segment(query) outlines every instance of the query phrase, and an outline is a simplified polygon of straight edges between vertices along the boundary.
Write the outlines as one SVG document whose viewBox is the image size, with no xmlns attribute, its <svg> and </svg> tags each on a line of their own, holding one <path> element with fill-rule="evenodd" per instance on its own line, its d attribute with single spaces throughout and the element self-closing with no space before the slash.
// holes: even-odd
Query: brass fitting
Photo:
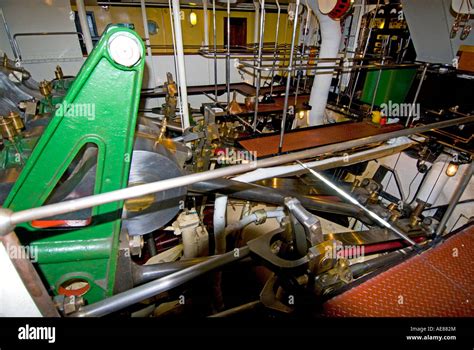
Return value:
<svg viewBox="0 0 474 350">
<path fill-rule="evenodd" d="M 57 80 L 62 80 L 64 77 L 64 75 L 61 67 L 59 65 L 55 67 L 57 68 L 56 69 L 54 73 L 55 73 L 55 76 Z"/>
<path fill-rule="evenodd" d="M 48 97 L 51 95 L 52 91 L 52 87 L 49 81 L 45 80 L 39 83 L 39 88 L 40 92 L 44 97 Z"/>
<path fill-rule="evenodd" d="M 10 112 L 9 116 L 8 117 L 12 122 L 14 128 L 19 135 L 24 128 L 25 127 L 22 119 L 18 113 Z"/>
<path fill-rule="evenodd" d="M 4 139 L 13 140 L 17 133 L 12 121 L 10 118 L 6 118 L 2 117 L 0 117 L 0 132 L 3 138 Z"/>
</svg>

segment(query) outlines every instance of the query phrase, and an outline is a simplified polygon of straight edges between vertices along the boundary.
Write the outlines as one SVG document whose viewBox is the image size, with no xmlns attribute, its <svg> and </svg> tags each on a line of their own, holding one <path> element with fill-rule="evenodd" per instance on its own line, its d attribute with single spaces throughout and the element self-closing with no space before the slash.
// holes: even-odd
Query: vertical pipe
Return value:
<svg viewBox="0 0 474 350">
<path fill-rule="evenodd" d="M 203 12 L 204 40 L 204 45 L 206 46 L 206 50 L 208 50 L 209 42 L 209 30 L 208 17 L 208 13 L 207 0 L 203 0 Z"/>
<path fill-rule="evenodd" d="M 88 55 L 90 54 L 93 49 L 93 45 L 91 36 L 88 24 L 87 17 L 85 9 L 84 0 L 76 0 L 76 4 L 78 12 L 78 15 L 83 34 L 86 48 Z"/>
<path fill-rule="evenodd" d="M 218 78 L 217 61 L 217 36 L 216 31 L 217 33 L 216 26 L 216 13 L 215 0 L 213 0 L 212 4 L 213 10 L 212 8 L 213 14 L 213 37 L 214 57 L 214 82 L 215 88 L 214 95 L 216 103 L 218 102 L 217 82 Z"/>
<path fill-rule="evenodd" d="M 259 34 L 259 28 L 258 26 L 260 14 L 259 13 L 259 1 L 254 1 L 255 12 L 254 17 L 254 33 L 253 42 L 256 43 L 258 42 Z"/>
<path fill-rule="evenodd" d="M 227 113 L 229 113 L 230 99 L 230 0 L 227 0 L 227 29 L 226 27 L 227 33 L 227 44 L 226 65 L 226 76 L 227 96 Z"/>
<path fill-rule="evenodd" d="M 2 19 L 6 34 L 10 43 L 11 47 L 15 60 L 21 60 L 21 56 L 18 47 L 17 43 L 13 38 L 10 31 L 2 9 L 0 7 L 0 16 Z"/>
<path fill-rule="evenodd" d="M 273 62 L 271 75 L 271 79 L 270 84 L 271 82 L 270 91 L 270 97 L 272 96 L 273 92 L 273 85 L 274 87 L 273 81 L 275 73 L 275 68 L 277 52 L 278 45 L 279 27 L 280 22 L 281 8 L 279 3 L 278 0 L 276 0 L 277 11 L 276 35 L 275 33 L 274 57 Z"/>
<path fill-rule="evenodd" d="M 406 124 L 405 126 L 407 127 L 409 126 L 412 115 L 412 111 L 415 109 L 415 105 L 418 99 L 419 94 L 424 81 L 429 64 L 427 63 L 425 63 L 423 69 L 419 84 L 418 85 L 414 98 L 412 105 L 412 109 L 411 107 L 410 109 Z"/>
<path fill-rule="evenodd" d="M 380 0 L 378 0 L 375 9 L 374 14 L 370 21 L 366 22 L 369 30 L 368 35 L 365 46 L 363 52 L 362 57 L 365 58 L 372 33 L 372 22 L 374 21 L 380 6 Z M 357 87 L 358 82 L 360 75 L 360 68 L 357 68 L 357 71 L 354 83 L 354 85 L 351 92 L 350 99 L 348 107 L 348 111 L 351 111 L 350 110 Z M 361 17 L 363 17 L 365 11 L 361 9 L 362 12 Z M 363 61 L 361 61 L 359 65 L 363 65 Z M 369 17 L 368 13 L 366 17 Z"/>
<path fill-rule="evenodd" d="M 439 236 L 445 231 L 446 225 L 454 210 L 459 200 L 464 192 L 470 181 L 473 173 L 474 162 L 471 162 L 468 166 L 464 173 L 462 178 L 455 190 L 450 200 L 450 202 L 440 222 L 436 231 L 436 235 Z"/>
<path fill-rule="evenodd" d="M 328 66 L 334 66 L 338 59 L 340 44 L 342 37 L 340 26 L 340 22 L 322 13 L 317 5 L 313 1 L 310 5 L 314 5 L 313 11 L 319 22 L 321 37 L 321 42 L 319 54 L 319 59 L 331 59 L 335 61 L 318 61 L 316 68 L 316 73 L 310 95 L 309 103 L 312 107 L 309 114 L 309 123 L 311 126 L 324 124 L 325 112 L 333 76 L 335 69 L 327 69 Z M 319 75 L 318 69 L 322 69 Z"/>
<path fill-rule="evenodd" d="M 216 194 L 216 197 L 214 207 L 213 222 L 215 245 L 215 254 L 224 254 L 226 251 L 226 239 L 225 235 L 226 219 L 227 208 L 228 198 L 226 195 L 222 195 Z"/>
<path fill-rule="evenodd" d="M 149 65 L 151 69 L 151 75 L 152 75 L 151 79 L 154 85 L 154 86 L 158 86 L 158 82 L 155 70 L 153 59 L 152 50 L 150 46 L 151 45 L 148 27 L 148 22 L 146 10 L 145 0 L 141 0 L 141 10 L 144 30 L 145 38 L 145 42 L 147 51 L 147 55 L 149 59 Z"/>
<path fill-rule="evenodd" d="M 190 123 L 187 93 L 187 89 L 184 54 L 181 23 L 180 14 L 180 7 L 179 0 L 172 0 L 174 28 L 176 39 L 176 45 L 175 49 L 177 52 L 177 59 L 179 78 L 179 86 L 181 94 L 182 113 L 182 117 L 183 123 L 182 127 L 184 130 L 190 127 Z"/>
<path fill-rule="evenodd" d="M 309 34 L 308 28 L 310 19 L 311 11 L 307 0 L 305 0 L 307 12 L 306 21 L 305 26 L 303 30 L 303 40 L 300 59 L 300 64 L 303 65 L 305 51 L 306 41 L 308 40 Z M 297 75 L 297 82 L 295 94 L 295 106 L 297 103 L 297 99 L 299 90 L 300 80 L 300 72 L 304 72 L 302 71 L 296 73 Z"/>
<path fill-rule="evenodd" d="M 291 73 L 293 69 L 293 55 L 294 51 L 297 23 L 298 13 L 300 4 L 300 0 L 296 0 L 295 17 L 294 16 L 293 26 L 292 37 L 290 49 L 290 54 L 288 68 L 288 74 L 286 84 L 284 103 L 283 113 L 281 127 L 279 145 L 279 150 L 278 148 L 279 154 L 282 150 L 282 147 L 284 139 L 284 136 L 286 121 L 288 105 L 290 85 L 291 81 Z"/>
<path fill-rule="evenodd" d="M 260 28 L 259 44 L 258 51 L 258 57 L 257 62 L 258 66 L 256 84 L 256 91 L 254 111 L 253 130 L 254 132 L 257 127 L 258 112 L 259 98 L 260 91 L 261 75 L 261 71 L 260 69 L 262 61 L 262 49 L 264 38 L 265 16 L 265 0 L 261 0 L 261 5 Z"/>
<path fill-rule="evenodd" d="M 373 93 L 369 115 L 370 117 L 372 114 L 372 113 L 376 98 L 378 91 L 379 86 L 382 73 L 382 68 L 384 64 L 385 60 L 385 56 L 383 56 L 381 61 L 381 65 L 379 70 L 378 73 L 375 88 L 373 92 Z"/>
</svg>

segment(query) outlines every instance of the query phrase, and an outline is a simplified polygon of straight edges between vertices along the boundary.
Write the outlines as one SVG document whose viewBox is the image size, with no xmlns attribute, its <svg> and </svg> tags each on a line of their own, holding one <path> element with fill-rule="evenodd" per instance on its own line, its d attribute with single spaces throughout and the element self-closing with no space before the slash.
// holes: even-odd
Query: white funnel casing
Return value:
<svg viewBox="0 0 474 350">
<path fill-rule="evenodd" d="M 340 26 L 340 22 L 331 18 L 327 15 L 321 13 L 316 0 L 309 0 L 308 4 L 312 9 L 318 19 L 321 35 L 321 42 L 319 58 L 334 58 L 338 56 L 339 49 L 342 36 Z M 312 108 L 309 115 L 309 125 L 311 126 L 323 124 L 325 110 L 334 70 L 318 70 L 316 73 L 310 96 L 309 103 Z M 319 62 L 316 67 L 334 66 L 335 62 Z"/>
</svg>

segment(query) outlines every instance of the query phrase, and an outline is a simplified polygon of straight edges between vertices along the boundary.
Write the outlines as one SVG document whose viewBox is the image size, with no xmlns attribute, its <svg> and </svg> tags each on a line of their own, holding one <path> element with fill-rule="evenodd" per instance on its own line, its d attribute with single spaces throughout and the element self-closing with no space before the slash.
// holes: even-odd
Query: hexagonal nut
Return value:
<svg viewBox="0 0 474 350">
<path fill-rule="evenodd" d="M 133 256 L 140 256 L 144 245 L 144 241 L 142 236 L 132 236 L 129 241 L 130 254 Z"/>
</svg>

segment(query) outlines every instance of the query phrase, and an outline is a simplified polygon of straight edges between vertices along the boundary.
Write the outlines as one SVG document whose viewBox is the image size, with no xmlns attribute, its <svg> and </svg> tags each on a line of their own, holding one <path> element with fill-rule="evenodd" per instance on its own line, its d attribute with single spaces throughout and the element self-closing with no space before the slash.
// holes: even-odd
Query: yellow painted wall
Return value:
<svg viewBox="0 0 474 350">
<path fill-rule="evenodd" d="M 113 23 L 133 23 L 138 34 L 144 37 L 143 25 L 140 7 L 132 7 L 110 6 L 107 10 L 99 6 L 87 6 L 85 10 L 94 12 L 97 28 L 100 36 L 108 24 Z M 150 40 L 152 45 L 172 45 L 170 14 L 169 9 L 161 8 L 147 8 L 147 13 L 148 19 L 156 22 L 159 28 L 157 35 L 150 35 Z M 203 14 L 203 10 L 197 8 L 193 10 L 197 15 L 198 24 L 192 27 L 189 21 L 189 15 L 192 9 L 183 9 L 186 18 L 182 21 L 182 29 L 184 45 L 201 45 L 204 41 Z M 264 39 L 265 42 L 275 42 L 277 13 L 267 13 L 266 17 Z M 236 17 L 247 18 L 247 44 L 252 43 L 254 34 L 254 12 L 243 12 L 231 11 L 231 17 Z M 282 13 L 280 18 L 279 43 L 290 42 L 292 26 L 286 22 L 287 15 Z M 222 45 L 224 36 L 224 19 L 227 15 L 225 11 L 216 11 L 217 45 Z M 210 28 L 209 33 L 210 44 L 212 45 L 213 41 L 213 32 L 212 11 L 208 11 L 208 20 Z M 190 48 L 185 51 L 190 53 Z"/>
</svg>

